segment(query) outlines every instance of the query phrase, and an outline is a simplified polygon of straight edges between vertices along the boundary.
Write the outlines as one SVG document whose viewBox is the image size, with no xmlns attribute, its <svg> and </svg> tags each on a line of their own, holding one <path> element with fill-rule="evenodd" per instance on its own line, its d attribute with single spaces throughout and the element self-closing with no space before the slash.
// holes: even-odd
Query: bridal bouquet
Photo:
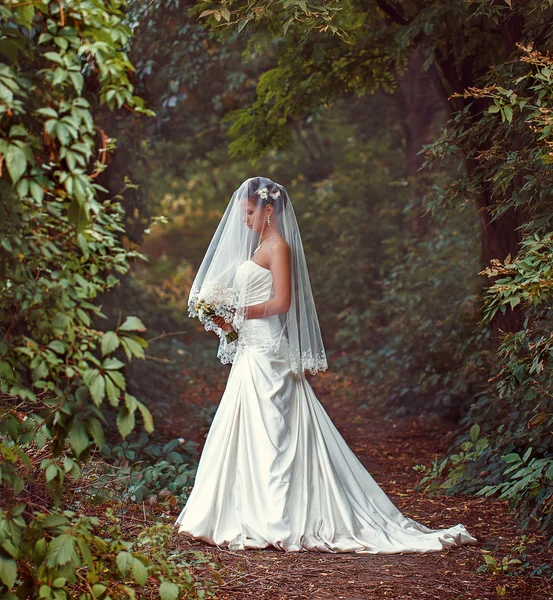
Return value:
<svg viewBox="0 0 553 600">
<path fill-rule="evenodd" d="M 211 330 L 219 327 L 212 321 L 215 316 L 223 316 L 227 322 L 233 318 L 233 310 L 236 308 L 238 295 L 235 289 L 217 286 L 213 286 L 203 293 L 203 297 L 198 299 L 193 306 L 193 314 L 196 314 L 207 330 Z M 238 339 L 237 333 L 233 330 L 225 334 L 226 343 L 230 343 Z"/>
</svg>

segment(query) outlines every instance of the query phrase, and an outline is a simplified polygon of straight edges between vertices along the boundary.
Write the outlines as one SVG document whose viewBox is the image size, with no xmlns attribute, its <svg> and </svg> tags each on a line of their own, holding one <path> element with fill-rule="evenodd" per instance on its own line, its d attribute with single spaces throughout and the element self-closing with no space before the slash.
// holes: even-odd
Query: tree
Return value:
<svg viewBox="0 0 553 600">
<path fill-rule="evenodd" d="M 232 148 L 250 155 L 258 155 L 275 139 L 282 146 L 288 137 L 284 134 L 294 123 L 322 109 L 339 96 L 353 92 L 360 94 L 373 92 L 376 88 L 395 89 L 416 49 L 424 60 L 424 66 L 453 116 L 468 109 L 472 120 L 479 120 L 490 102 L 486 99 L 465 98 L 462 93 L 479 83 L 490 69 L 498 68 L 512 59 L 518 42 L 531 39 L 538 45 L 545 44 L 552 17 L 550 3 L 538 0 L 523 4 L 486 0 L 476 3 L 468 3 L 461 0 L 424 2 L 412 1 L 400 3 L 386 0 L 337 2 L 330 0 L 317 2 L 296 1 L 277 3 L 266 1 L 256 2 L 204 3 L 204 13 L 214 28 L 226 24 L 239 30 L 256 27 L 260 36 L 282 36 L 277 67 L 259 79 L 257 100 L 254 104 L 231 115 L 235 139 Z M 520 227 L 527 219 L 524 210 L 514 206 L 492 219 L 492 210 L 506 198 L 483 182 L 479 189 L 472 189 L 472 200 L 479 212 L 482 236 L 481 253 L 483 267 L 489 266 L 492 260 L 516 255 L 521 240 Z M 496 315 L 493 321 L 495 331 L 516 331 L 522 326 L 523 312 L 517 307 Z M 493 131 L 483 131 L 476 147 L 476 154 L 488 151 L 493 143 Z M 467 155 L 461 157 L 469 180 L 482 167 Z M 515 194 L 523 182 L 514 180 L 507 194 Z"/>
</svg>

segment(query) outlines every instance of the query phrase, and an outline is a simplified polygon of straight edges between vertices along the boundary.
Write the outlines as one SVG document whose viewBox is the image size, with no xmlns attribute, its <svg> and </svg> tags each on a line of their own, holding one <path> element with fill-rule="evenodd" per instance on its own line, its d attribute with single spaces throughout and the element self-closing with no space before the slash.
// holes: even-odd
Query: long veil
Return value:
<svg viewBox="0 0 553 600">
<path fill-rule="evenodd" d="M 272 204 L 280 233 L 291 249 L 291 300 L 289 310 L 279 315 L 280 333 L 273 344 L 276 352 L 285 338 L 289 348 L 291 368 L 297 375 L 307 370 L 313 374 L 327 369 L 327 361 L 311 287 L 307 265 L 298 224 L 288 193 L 284 187 L 263 176 L 246 179 L 233 194 L 212 239 L 192 285 L 188 301 L 189 315 L 200 318 L 206 329 L 216 331 L 220 338 L 218 356 L 222 363 L 232 363 L 240 342 L 239 332 L 242 325 L 251 287 L 255 285 L 254 281 L 238 284 L 236 275 L 239 267 L 243 262 L 251 259 L 261 242 L 262 231 L 255 233 L 245 225 L 244 212 L 252 195 Z M 225 317 L 238 332 L 238 340 L 229 340 L 222 330 L 208 318 L 201 318 L 210 312 Z"/>
</svg>

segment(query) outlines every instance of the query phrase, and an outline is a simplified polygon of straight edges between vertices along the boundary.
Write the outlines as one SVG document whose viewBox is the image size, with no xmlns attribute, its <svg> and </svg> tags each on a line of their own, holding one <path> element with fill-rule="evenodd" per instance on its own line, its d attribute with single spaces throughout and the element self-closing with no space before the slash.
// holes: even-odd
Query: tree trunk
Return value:
<svg viewBox="0 0 553 600">
<path fill-rule="evenodd" d="M 527 217 L 525 213 L 517 209 L 511 209 L 500 217 L 492 221 L 489 208 L 495 203 L 491 190 L 485 189 L 476 199 L 481 228 L 481 263 L 483 268 L 489 267 L 492 259 L 498 259 L 502 261 L 509 255 L 513 257 L 517 254 L 522 237 L 518 228 L 526 221 Z M 517 331 L 523 328 L 525 311 L 517 306 L 513 309 L 507 307 L 505 313 L 497 312 L 492 321 L 493 336 L 500 338 L 503 333 Z M 493 284 L 497 277 L 487 277 L 488 286 Z M 467 165 L 468 170 L 475 167 Z"/>
<path fill-rule="evenodd" d="M 410 200 L 416 213 L 406 224 L 407 230 L 422 236 L 426 234 L 429 225 L 430 215 L 424 213 L 423 201 L 425 193 L 425 174 L 419 171 L 424 159 L 423 155 L 418 153 L 422 150 L 423 145 L 431 143 L 434 137 L 434 127 L 437 113 L 443 109 L 444 105 L 434 87 L 431 73 L 423 68 L 424 61 L 418 48 L 414 46 L 410 56 L 408 66 L 404 73 L 397 78 L 400 91 L 399 100 L 401 107 L 406 141 L 405 156 L 406 165 L 405 174 L 410 190 Z"/>
</svg>

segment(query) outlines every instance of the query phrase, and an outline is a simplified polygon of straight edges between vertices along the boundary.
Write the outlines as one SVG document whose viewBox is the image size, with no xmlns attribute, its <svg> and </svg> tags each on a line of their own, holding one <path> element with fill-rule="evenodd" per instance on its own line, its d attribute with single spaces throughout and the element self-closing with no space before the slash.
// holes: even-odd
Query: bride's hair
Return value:
<svg viewBox="0 0 553 600">
<path fill-rule="evenodd" d="M 255 177 L 250 180 L 248 184 L 248 200 L 258 206 L 264 207 L 270 204 L 272 205 L 276 214 L 280 214 L 286 204 L 286 198 L 279 185 L 267 178 L 261 177 Z M 268 193 L 261 195 L 260 192 L 265 189 L 266 188 Z"/>
</svg>

